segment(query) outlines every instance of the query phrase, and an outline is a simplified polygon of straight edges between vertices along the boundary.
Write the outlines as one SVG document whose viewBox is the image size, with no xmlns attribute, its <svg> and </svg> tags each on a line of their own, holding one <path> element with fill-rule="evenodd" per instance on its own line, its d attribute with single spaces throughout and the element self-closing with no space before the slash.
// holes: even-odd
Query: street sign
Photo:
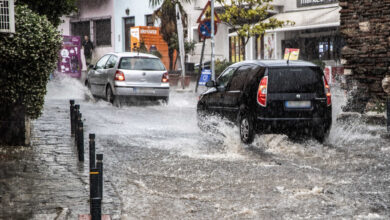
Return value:
<svg viewBox="0 0 390 220">
<path fill-rule="evenodd" d="M 209 69 L 205 69 L 201 71 L 203 72 L 202 73 L 201 76 L 199 80 L 199 85 L 204 86 L 205 86 L 205 85 L 209 80 L 210 82 L 211 76 L 211 70 Z"/>
<path fill-rule="evenodd" d="M 201 38 L 210 38 L 211 36 L 211 20 L 203 20 L 198 26 L 198 33 Z M 217 31 L 217 26 L 215 22 L 214 26 L 215 30 L 215 34 Z"/>
<path fill-rule="evenodd" d="M 211 20 L 211 1 L 208 1 L 204 8 L 203 9 L 201 14 L 200 15 L 197 20 L 197 23 L 201 23 L 203 21 L 207 20 Z M 214 12 L 214 17 L 215 23 L 219 23 L 221 22 L 216 12 Z M 216 34 L 216 31 L 215 32 Z"/>
</svg>

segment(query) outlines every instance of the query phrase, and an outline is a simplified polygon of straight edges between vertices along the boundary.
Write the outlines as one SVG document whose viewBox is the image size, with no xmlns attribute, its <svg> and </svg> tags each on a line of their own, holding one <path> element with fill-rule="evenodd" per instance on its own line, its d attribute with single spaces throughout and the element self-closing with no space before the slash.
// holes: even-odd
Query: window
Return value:
<svg viewBox="0 0 390 220">
<path fill-rule="evenodd" d="M 217 82 L 218 82 L 218 86 L 221 87 L 226 87 L 230 80 L 233 75 L 234 71 L 235 73 L 235 68 L 227 68 L 221 75 L 218 79 Z"/>
<path fill-rule="evenodd" d="M 154 26 L 154 24 L 153 15 L 146 15 L 145 18 L 146 22 L 146 26 Z"/>
<path fill-rule="evenodd" d="M 104 19 L 100 20 L 96 20 L 95 22 L 96 44 L 98 46 L 110 46 L 111 44 L 111 19 Z"/>
<path fill-rule="evenodd" d="M 237 70 L 233 76 L 233 77 L 229 86 L 229 90 L 232 91 L 237 91 L 237 90 L 241 91 L 243 88 L 246 81 L 246 78 L 248 74 L 252 69 L 252 67 L 250 66 L 242 66 Z"/>
<path fill-rule="evenodd" d="M 71 32 L 73 36 L 79 36 L 83 39 L 84 36 L 88 36 L 91 40 L 90 35 L 90 21 L 85 21 L 81 22 L 72 22 L 71 25 Z"/>
<path fill-rule="evenodd" d="M 165 67 L 160 60 L 160 59 L 153 58 L 137 57 L 125 57 L 123 58 L 122 58 L 119 65 L 119 69 L 132 70 L 140 70 L 159 71 L 166 71 Z"/>
<path fill-rule="evenodd" d="M 106 65 L 106 69 L 113 68 L 114 68 L 116 64 L 118 59 L 117 56 L 112 55 L 108 60 Z"/>
<path fill-rule="evenodd" d="M 104 69 L 107 62 L 111 55 L 106 55 L 102 57 L 97 63 L 95 67 L 97 69 Z"/>
<path fill-rule="evenodd" d="M 269 83 L 268 81 L 269 88 L 269 92 L 274 93 L 316 93 L 321 95 L 324 94 L 324 87 L 322 77 L 322 70 L 318 67 L 280 67 L 276 68 L 269 68 Z"/>
<path fill-rule="evenodd" d="M 4 32 L 13 33 L 15 32 L 14 7 L 14 1 L 12 0 L 0 0 L 0 32 Z"/>
<path fill-rule="evenodd" d="M 245 50 L 244 39 L 237 36 L 233 36 L 229 37 L 229 49 L 230 61 L 233 62 L 239 62 L 245 60 Z"/>
</svg>

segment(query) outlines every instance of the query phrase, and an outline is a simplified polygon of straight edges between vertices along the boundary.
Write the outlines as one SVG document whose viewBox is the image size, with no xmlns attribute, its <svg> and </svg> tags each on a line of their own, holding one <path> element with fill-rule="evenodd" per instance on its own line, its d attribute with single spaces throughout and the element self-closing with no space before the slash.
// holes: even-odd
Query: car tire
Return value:
<svg viewBox="0 0 390 220">
<path fill-rule="evenodd" d="M 169 103 L 169 97 L 164 98 L 162 99 L 162 103 L 165 105 L 168 105 Z"/>
<path fill-rule="evenodd" d="M 254 127 L 253 118 L 247 113 L 242 113 L 244 114 L 240 114 L 239 121 L 240 138 L 242 142 L 246 144 L 250 144 L 253 142 L 255 134 Z"/>
<path fill-rule="evenodd" d="M 115 97 L 110 86 L 107 86 L 106 91 L 106 101 L 112 103 L 110 104 L 114 104 Z"/>
<path fill-rule="evenodd" d="M 323 126 L 319 126 L 321 127 L 313 128 L 315 129 L 311 132 L 313 133 L 312 135 L 318 142 L 323 143 L 328 136 L 329 134 L 329 129 L 325 129 L 325 127 Z"/>
</svg>

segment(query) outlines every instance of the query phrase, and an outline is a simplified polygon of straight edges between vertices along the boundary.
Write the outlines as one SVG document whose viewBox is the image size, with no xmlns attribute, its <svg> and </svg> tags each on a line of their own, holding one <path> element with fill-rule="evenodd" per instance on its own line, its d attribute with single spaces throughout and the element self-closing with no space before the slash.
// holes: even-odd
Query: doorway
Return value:
<svg viewBox="0 0 390 220">
<path fill-rule="evenodd" d="M 124 24 L 125 40 L 125 50 L 126 52 L 130 52 L 131 51 L 130 44 L 131 37 L 130 36 L 130 28 L 135 26 L 135 18 L 133 17 L 126 17 L 128 18 L 124 18 Z"/>
</svg>

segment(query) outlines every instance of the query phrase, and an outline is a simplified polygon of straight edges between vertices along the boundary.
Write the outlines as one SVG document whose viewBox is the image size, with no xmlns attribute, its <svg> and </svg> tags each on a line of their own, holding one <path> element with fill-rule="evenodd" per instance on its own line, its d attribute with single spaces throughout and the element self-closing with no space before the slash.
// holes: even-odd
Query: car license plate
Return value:
<svg viewBox="0 0 390 220">
<path fill-rule="evenodd" d="M 311 101 L 286 101 L 285 103 L 285 107 L 288 108 L 311 108 Z"/>
<path fill-rule="evenodd" d="M 141 93 L 154 94 L 155 92 L 156 91 L 152 88 L 138 88 L 134 90 L 136 93 L 140 93 L 143 94 Z"/>
</svg>

